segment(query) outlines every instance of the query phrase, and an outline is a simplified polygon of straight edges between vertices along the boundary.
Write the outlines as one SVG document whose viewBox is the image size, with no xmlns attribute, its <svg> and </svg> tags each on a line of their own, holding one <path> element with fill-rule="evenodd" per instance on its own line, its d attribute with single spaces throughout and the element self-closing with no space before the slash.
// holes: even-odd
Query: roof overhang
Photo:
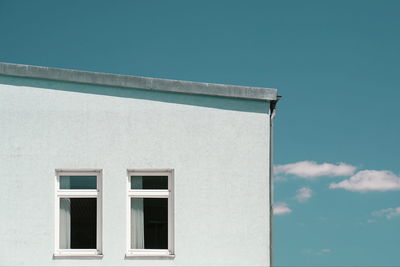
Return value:
<svg viewBox="0 0 400 267">
<path fill-rule="evenodd" d="M 277 100 L 277 89 L 219 84 L 174 80 L 155 78 L 94 72 L 46 67 L 6 63 L 0 63 L 0 75 L 6 75 L 11 76 L 33 78 L 60 81 L 89 84 L 149 90 L 201 95 L 247 99 L 273 101 Z"/>
</svg>

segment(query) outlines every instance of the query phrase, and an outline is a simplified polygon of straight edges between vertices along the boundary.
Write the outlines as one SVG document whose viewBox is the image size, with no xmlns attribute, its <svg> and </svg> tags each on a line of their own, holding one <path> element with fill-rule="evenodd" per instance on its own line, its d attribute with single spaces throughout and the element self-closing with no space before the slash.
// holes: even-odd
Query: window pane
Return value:
<svg viewBox="0 0 400 267">
<path fill-rule="evenodd" d="M 168 176 L 131 176 L 131 189 L 168 189 Z"/>
<path fill-rule="evenodd" d="M 97 210 L 96 212 L 97 203 L 96 198 L 60 198 L 60 249 L 96 249 L 96 221 Z"/>
<path fill-rule="evenodd" d="M 168 198 L 131 198 L 131 249 L 168 249 Z"/>
<path fill-rule="evenodd" d="M 95 176 L 60 176 L 60 189 L 97 189 L 97 183 L 96 185 L 97 177 Z"/>
</svg>

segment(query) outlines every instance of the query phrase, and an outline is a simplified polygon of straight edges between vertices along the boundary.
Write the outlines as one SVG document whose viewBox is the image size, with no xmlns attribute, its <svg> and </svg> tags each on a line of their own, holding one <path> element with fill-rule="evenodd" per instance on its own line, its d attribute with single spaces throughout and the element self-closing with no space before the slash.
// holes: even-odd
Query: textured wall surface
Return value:
<svg viewBox="0 0 400 267">
<path fill-rule="evenodd" d="M 117 88 L 0 76 L 0 185 L 0 266 L 242 266 L 265 266 L 269 264 L 269 200 L 268 196 L 269 162 L 269 128 L 268 103 L 263 101 L 246 100 L 156 92 L 145 92 L 141 90 Z M 175 259 L 125 259 L 126 243 L 126 170 L 132 168 L 171 168 L 175 170 Z M 90 168 L 103 169 L 103 259 L 53 259 L 54 245 L 54 189 L 56 168 Z"/>
</svg>

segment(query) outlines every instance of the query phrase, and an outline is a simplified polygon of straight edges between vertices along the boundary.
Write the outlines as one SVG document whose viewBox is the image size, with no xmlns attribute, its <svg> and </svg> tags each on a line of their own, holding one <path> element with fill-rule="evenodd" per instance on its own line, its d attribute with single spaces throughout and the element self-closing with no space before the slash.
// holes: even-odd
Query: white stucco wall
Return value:
<svg viewBox="0 0 400 267">
<path fill-rule="evenodd" d="M 269 213 L 268 182 L 269 120 L 267 102 L 163 93 L 143 94 L 140 90 L 112 88 L 0 76 L 0 266 L 241 266 L 267 266 L 269 262 Z M 175 259 L 124 259 L 126 248 L 126 170 L 133 168 L 171 168 L 175 170 Z M 90 168 L 103 169 L 103 258 L 87 260 L 77 259 L 53 259 L 54 245 L 54 185 L 56 168 Z"/>
</svg>

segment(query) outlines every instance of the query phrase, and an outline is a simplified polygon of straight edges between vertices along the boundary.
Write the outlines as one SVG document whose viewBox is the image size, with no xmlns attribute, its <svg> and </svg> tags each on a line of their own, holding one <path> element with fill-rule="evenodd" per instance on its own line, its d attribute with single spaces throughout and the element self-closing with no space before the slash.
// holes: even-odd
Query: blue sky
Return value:
<svg viewBox="0 0 400 267">
<path fill-rule="evenodd" d="M 274 264 L 280 266 L 400 266 L 400 220 L 400 194 L 398 186 L 400 182 L 399 102 L 400 96 L 400 1 L 64 1 L 0 1 L 0 61 L 7 62 L 174 79 L 278 88 L 283 98 L 279 103 L 275 125 L 275 164 L 279 165 L 274 197 L 279 215 L 274 217 Z"/>
</svg>

